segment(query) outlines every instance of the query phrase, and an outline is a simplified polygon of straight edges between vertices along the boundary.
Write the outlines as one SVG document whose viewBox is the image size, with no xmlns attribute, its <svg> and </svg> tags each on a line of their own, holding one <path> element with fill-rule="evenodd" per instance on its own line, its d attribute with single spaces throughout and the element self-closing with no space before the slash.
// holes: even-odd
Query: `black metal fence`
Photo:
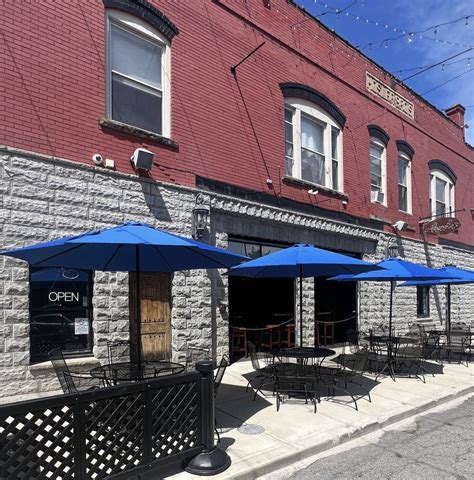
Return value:
<svg viewBox="0 0 474 480">
<path fill-rule="evenodd" d="M 208 446 L 203 439 L 207 423 L 212 430 L 214 425 L 212 379 L 207 373 L 192 372 L 141 382 L 71 394 L 11 404 L 0 407 L 0 480 L 75 479 L 130 478 L 142 472 L 164 464 L 190 458 L 214 448 L 213 439 Z M 211 419 L 207 413 L 210 405 L 212 409 Z"/>
</svg>

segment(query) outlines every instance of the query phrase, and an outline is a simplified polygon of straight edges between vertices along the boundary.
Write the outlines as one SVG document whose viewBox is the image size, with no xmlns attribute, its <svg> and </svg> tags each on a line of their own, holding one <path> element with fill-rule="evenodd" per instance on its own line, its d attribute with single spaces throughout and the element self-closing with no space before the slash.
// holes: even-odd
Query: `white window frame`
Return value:
<svg viewBox="0 0 474 480">
<path fill-rule="evenodd" d="M 372 199 L 372 183 L 370 190 L 371 199 L 371 203 L 381 205 L 387 207 L 387 176 L 386 171 L 387 169 L 386 164 L 387 162 L 386 157 L 386 153 L 387 149 L 385 144 L 379 139 L 374 137 L 370 137 L 370 146 L 374 145 L 382 150 L 381 159 L 381 186 L 380 191 L 383 195 L 383 203 Z M 370 175 L 370 148 L 369 146 L 369 177 Z"/>
<path fill-rule="evenodd" d="M 443 218 L 436 214 L 436 178 L 446 183 L 444 197 L 446 208 L 448 213 L 443 216 L 448 217 L 453 217 L 455 209 L 455 185 L 451 178 L 442 171 L 438 169 L 431 169 L 430 172 L 430 204 L 431 216 L 434 218 Z"/>
<path fill-rule="evenodd" d="M 116 10 L 108 10 L 106 13 L 106 115 L 108 119 L 113 120 L 112 115 L 112 94 L 111 43 L 111 30 L 112 23 L 120 27 L 151 42 L 159 44 L 162 49 L 161 75 L 162 109 L 162 133 L 151 132 L 169 138 L 171 135 L 171 88 L 170 82 L 171 62 L 171 50 L 169 41 L 157 30 L 142 20 L 128 13 Z M 133 125 L 129 125 L 135 128 L 141 129 Z"/>
<path fill-rule="evenodd" d="M 312 183 L 302 179 L 301 166 L 301 118 L 302 114 L 309 117 L 324 128 L 324 146 L 325 172 L 324 171 L 325 184 L 317 186 L 343 193 L 344 184 L 343 173 L 343 130 L 327 112 L 310 102 L 299 98 L 285 98 L 285 108 L 293 110 L 293 170 L 289 176 L 296 178 L 305 182 Z M 338 178 L 337 180 L 338 190 L 333 189 L 332 170 L 332 164 L 333 160 L 331 146 L 332 141 L 331 136 L 332 128 L 338 129 L 339 133 L 337 137 L 337 146 Z"/>
<path fill-rule="evenodd" d="M 401 160 L 407 162 L 406 170 L 405 175 L 406 179 L 406 183 L 405 187 L 407 188 L 407 210 L 402 210 L 399 203 L 398 207 L 399 211 L 409 214 L 412 214 L 412 158 L 407 154 L 401 151 L 398 151 L 398 163 Z M 397 194 L 398 199 L 398 186 L 401 185 L 398 177 Z M 397 165 L 397 177 L 398 175 L 398 164 Z"/>
</svg>

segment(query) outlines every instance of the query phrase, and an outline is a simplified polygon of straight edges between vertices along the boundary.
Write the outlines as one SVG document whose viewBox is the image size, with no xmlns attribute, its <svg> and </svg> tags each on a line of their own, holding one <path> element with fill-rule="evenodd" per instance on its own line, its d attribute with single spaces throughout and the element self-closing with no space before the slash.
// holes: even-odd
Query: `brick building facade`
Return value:
<svg viewBox="0 0 474 480">
<path fill-rule="evenodd" d="M 190 237 L 195 196 L 202 192 L 210 213 L 203 240 L 224 247 L 266 248 L 304 242 L 359 256 L 370 261 L 381 261 L 394 245 L 405 258 L 439 268 L 447 263 L 474 270 L 474 236 L 472 179 L 474 150 L 464 142 L 463 109 L 458 105 L 443 114 L 392 76 L 291 2 L 284 0 L 202 0 L 194 2 L 118 0 L 34 4 L 26 1 L 2 3 L 0 21 L 4 46 L 1 52 L 0 156 L 2 248 L 11 248 L 133 220 L 145 222 Z M 171 348 L 174 359 L 182 360 L 189 345 L 209 346 L 217 357 L 229 349 L 229 327 L 241 311 L 229 295 L 228 278 L 220 272 L 179 272 L 172 276 Z M 31 360 L 31 273 L 24 263 L 4 257 L 0 277 L 3 319 L 0 347 L 2 393 L 46 391 L 57 387 L 48 363 Z M 96 273 L 90 283 L 91 331 L 87 354 L 73 361 L 83 364 L 106 360 L 106 340 L 129 338 L 127 273 Z M 401 329 L 414 320 L 444 325 L 446 315 L 444 287 L 430 290 L 431 310 L 417 318 L 417 291 L 402 288 L 396 296 L 395 322 Z M 362 284 L 349 309 L 357 310 L 359 327 L 381 323 L 388 312 L 388 284 Z M 441 213 L 460 219 L 459 231 L 439 237 L 422 233 L 420 221 Z M 306 342 L 314 342 L 314 314 L 318 301 L 318 287 L 312 279 L 304 282 Z M 472 321 L 474 301 L 466 296 L 470 286 L 453 288 L 453 321 Z M 136 170 L 129 158 L 138 147 L 155 153 L 152 170 Z M 104 162 L 96 167 L 93 155 L 100 154 Z M 401 232 L 392 226 L 403 221 Z"/>
</svg>

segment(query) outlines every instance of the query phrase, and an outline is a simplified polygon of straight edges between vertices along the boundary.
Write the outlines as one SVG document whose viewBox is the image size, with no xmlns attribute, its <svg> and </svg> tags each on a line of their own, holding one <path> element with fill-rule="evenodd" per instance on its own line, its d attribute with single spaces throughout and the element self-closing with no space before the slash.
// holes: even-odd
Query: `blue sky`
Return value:
<svg viewBox="0 0 474 480">
<path fill-rule="evenodd" d="M 465 17 L 474 15 L 474 0 L 468 0 L 326 0 L 295 0 L 313 15 L 325 14 L 317 17 L 325 24 L 354 45 L 358 46 L 364 53 L 386 69 L 402 79 L 420 71 L 416 67 L 432 65 L 474 46 L 474 16 L 466 21 Z M 439 109 L 445 109 L 457 103 L 463 104 L 466 108 L 465 122 L 472 127 L 466 130 L 466 140 L 474 146 L 474 49 L 405 82 Z M 462 17 L 460 21 L 444 26 L 440 24 Z M 422 32 L 426 28 L 427 32 L 409 35 L 412 32 Z M 438 28 L 428 28 L 438 24 Z M 338 8 L 342 13 L 336 14 Z M 393 39 L 402 35 L 401 39 Z"/>
</svg>

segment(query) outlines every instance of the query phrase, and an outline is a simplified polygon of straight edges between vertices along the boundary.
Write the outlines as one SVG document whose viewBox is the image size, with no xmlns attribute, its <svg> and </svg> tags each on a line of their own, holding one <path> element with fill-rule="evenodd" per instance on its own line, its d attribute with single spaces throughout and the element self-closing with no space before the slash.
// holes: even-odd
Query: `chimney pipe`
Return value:
<svg viewBox="0 0 474 480">
<path fill-rule="evenodd" d="M 448 118 L 449 118 L 461 128 L 464 128 L 464 119 L 465 109 L 462 105 L 458 104 L 455 104 L 455 105 L 445 110 L 445 112 Z"/>
</svg>

